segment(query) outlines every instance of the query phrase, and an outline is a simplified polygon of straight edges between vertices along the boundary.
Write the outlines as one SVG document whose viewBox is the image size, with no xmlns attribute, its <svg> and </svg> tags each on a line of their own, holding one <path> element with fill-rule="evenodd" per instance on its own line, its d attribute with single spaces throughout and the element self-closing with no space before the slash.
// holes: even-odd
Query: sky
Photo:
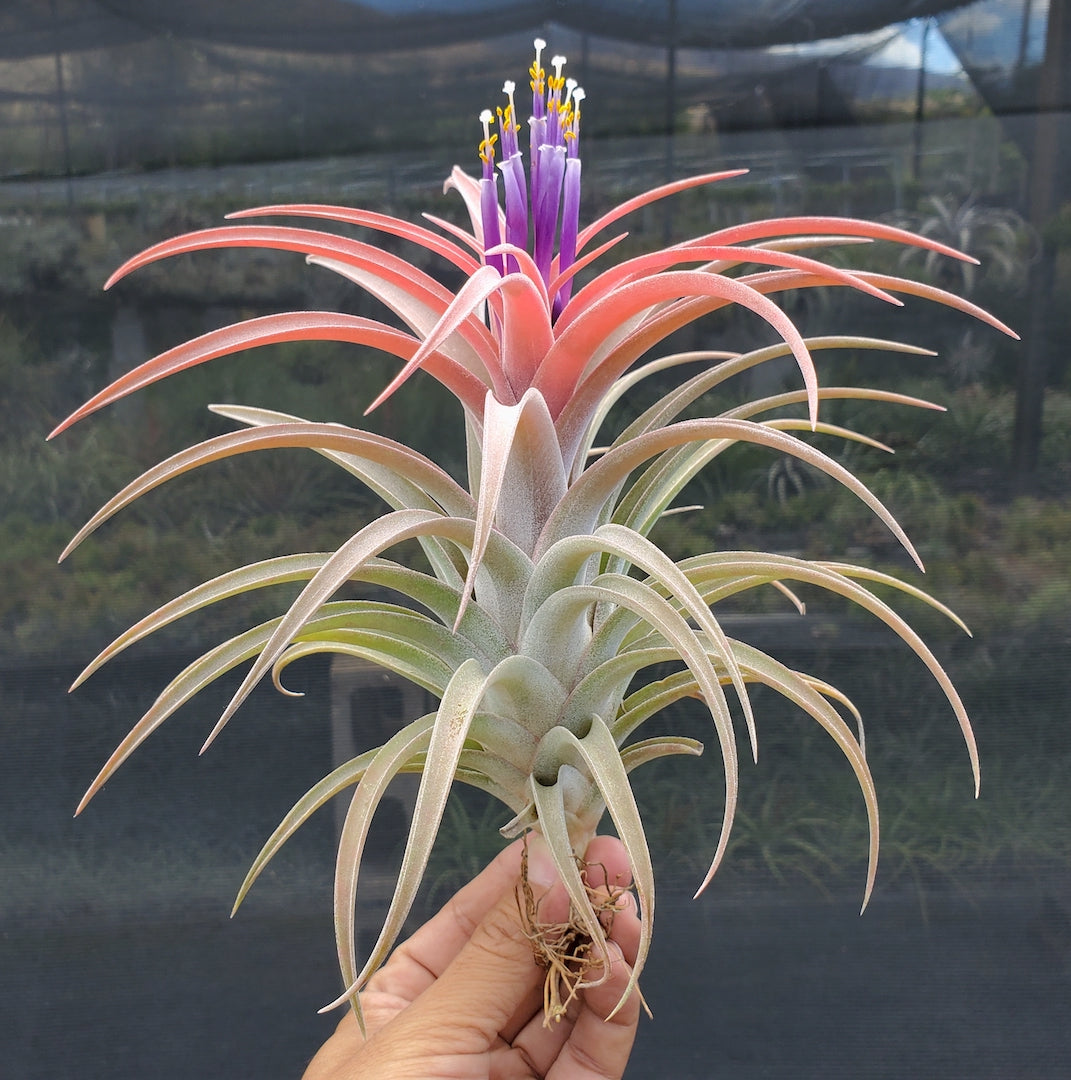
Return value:
<svg viewBox="0 0 1071 1080">
<path fill-rule="evenodd" d="M 887 46 L 871 59 L 871 63 L 894 67 L 917 69 L 920 65 L 921 44 L 926 20 L 915 19 L 902 25 L 900 34 Z M 935 22 L 931 25 L 926 45 L 926 70 L 938 74 L 954 74 L 961 71 L 962 67 L 945 40 Z"/>
</svg>

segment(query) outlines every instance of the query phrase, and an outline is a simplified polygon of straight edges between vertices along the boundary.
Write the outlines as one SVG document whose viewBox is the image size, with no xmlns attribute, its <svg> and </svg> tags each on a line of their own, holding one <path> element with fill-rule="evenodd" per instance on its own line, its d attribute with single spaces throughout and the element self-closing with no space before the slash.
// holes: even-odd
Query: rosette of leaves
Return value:
<svg viewBox="0 0 1071 1080">
<path fill-rule="evenodd" d="M 701 892 L 726 853 L 737 803 L 738 761 L 730 698 L 738 699 L 753 753 L 758 747 L 748 685 L 769 685 L 815 720 L 839 746 L 859 782 L 871 825 L 866 897 L 873 888 L 879 837 L 877 799 L 852 705 L 836 689 L 725 633 L 717 607 L 748 589 L 775 588 L 802 609 L 792 587 L 803 582 L 849 599 L 896 631 L 933 673 L 960 724 L 977 781 L 978 759 L 967 713 L 947 674 L 925 643 L 874 589 L 897 589 L 956 617 L 914 586 L 864 567 L 757 551 L 715 551 L 674 562 L 649 535 L 699 470 L 742 441 L 789 455 L 836 480 L 873 510 L 918 563 L 914 548 L 890 512 L 852 473 L 805 439 L 810 431 L 870 443 L 870 438 L 819 419 L 821 401 L 853 398 L 927 407 L 927 403 L 879 389 L 819 386 L 812 357 L 815 350 L 870 348 L 917 355 L 915 346 L 846 335 L 805 340 L 772 298 L 788 290 L 841 285 L 894 304 L 898 293 L 926 297 L 1005 329 L 982 310 L 931 285 L 825 264 L 813 252 L 841 244 L 883 239 L 963 259 L 946 246 L 887 225 L 837 218 L 781 218 L 732 226 L 598 269 L 621 236 L 607 233 L 624 216 L 667 196 L 737 174 L 708 174 L 654 188 L 580 228 L 580 90 L 562 76 L 562 58 L 544 70 L 537 41 L 528 166 L 522 160 L 512 83 L 496 120 L 485 112 L 480 179 L 455 168 L 447 182 L 469 208 L 470 231 L 431 218 L 437 230 L 369 211 L 317 205 L 274 206 L 241 212 L 242 223 L 187 234 L 151 247 L 122 266 L 107 285 L 162 257 L 246 245 L 295 251 L 378 298 L 404 326 L 327 311 L 289 312 L 240 322 L 177 346 L 115 380 L 55 430 L 168 375 L 237 351 L 278 342 L 325 339 L 380 349 L 400 359 L 399 373 L 370 407 L 381 403 L 419 369 L 441 382 L 460 402 L 468 448 L 468 486 L 403 443 L 358 428 L 234 405 L 211 407 L 241 426 L 176 454 L 130 483 L 91 518 L 64 555 L 125 506 L 166 480 L 212 462 L 268 448 L 302 448 L 323 455 L 383 499 L 390 509 L 331 552 L 300 553 L 251 564 L 206 582 L 143 618 L 94 659 L 78 682 L 123 650 L 174 620 L 233 595 L 282 583 L 304 583 L 288 611 L 207 651 L 174 679 L 121 743 L 89 788 L 83 806 L 144 739 L 209 682 L 251 660 L 249 672 L 205 744 L 212 741 L 258 682 L 311 653 L 342 653 L 369 659 L 431 691 L 439 706 L 323 778 L 292 809 L 255 859 L 238 901 L 287 839 L 326 801 L 353 790 L 339 845 L 334 903 L 343 996 L 359 1012 L 358 990 L 388 955 L 414 900 L 454 780 L 480 787 L 505 804 L 503 834 L 542 833 L 572 898 L 573 919 L 596 956 L 605 946 L 604 933 L 577 861 L 607 812 L 626 847 L 642 914 L 642 938 L 629 991 L 641 976 L 654 925 L 655 890 L 649 849 L 628 777 L 652 758 L 702 751 L 693 738 L 641 737 L 643 722 L 682 697 L 703 699 L 724 766 L 724 818 Z M 419 791 L 392 901 L 371 954 L 358 962 L 353 918 L 361 859 L 372 816 L 394 776 L 419 772 Z M 692 320 L 734 304 L 747 309 L 776 329 L 781 343 L 744 353 L 695 352 L 650 359 L 651 349 Z M 711 415 L 691 415 L 706 394 L 742 372 L 789 355 L 796 359 L 803 386 Z M 330 220 L 402 238 L 440 258 L 465 280 L 456 293 L 396 254 L 336 233 L 250 221 L 279 215 Z M 603 447 L 598 434 L 615 403 L 649 376 L 681 373 L 677 383 Z M 390 588 L 408 603 L 333 598 L 356 581 Z M 418 540 L 426 565 L 416 570 L 391 558 L 393 547 Z M 673 673 L 644 683 L 644 673 L 669 664 Z"/>
</svg>

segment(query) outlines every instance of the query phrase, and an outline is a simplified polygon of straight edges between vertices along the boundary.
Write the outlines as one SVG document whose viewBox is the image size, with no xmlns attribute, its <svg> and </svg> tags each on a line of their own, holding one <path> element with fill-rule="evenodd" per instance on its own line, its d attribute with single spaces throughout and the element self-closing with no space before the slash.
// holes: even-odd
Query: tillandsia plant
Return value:
<svg viewBox="0 0 1071 1080">
<path fill-rule="evenodd" d="M 283 583 L 305 583 L 288 611 L 209 650 L 173 680 L 119 746 L 90 786 L 82 807 L 145 738 L 204 686 L 247 660 L 253 664 L 205 744 L 212 741 L 261 679 L 312 653 L 342 653 L 371 660 L 431 691 L 440 705 L 326 776 L 295 805 L 255 859 L 237 902 L 283 844 L 327 800 L 354 788 L 339 842 L 334 905 L 343 995 L 361 1015 L 357 991 L 388 955 L 413 904 L 454 780 L 481 787 L 508 807 L 504 836 L 541 832 L 572 899 L 575 950 L 552 967 L 547 1016 L 559 1015 L 607 938 L 584 881 L 580 858 L 607 811 L 627 851 L 643 919 L 639 954 L 626 996 L 637 988 L 651 940 L 656 902 L 651 858 L 629 778 L 635 768 L 660 756 L 700 754 L 702 745 L 687 737 L 637 738 L 644 721 L 681 698 L 700 698 L 709 710 L 724 769 L 724 817 L 701 893 L 725 854 L 737 803 L 738 757 L 730 698 L 737 698 L 753 754 L 758 746 L 748 684 L 766 684 L 814 718 L 842 750 L 861 787 L 869 820 L 869 863 L 863 905 L 875 884 L 879 810 L 856 709 L 840 691 L 725 633 L 717 606 L 743 592 L 770 586 L 802 610 L 797 582 L 844 596 L 892 628 L 933 673 L 960 724 L 978 784 L 978 755 L 965 707 L 934 653 L 875 590 L 897 589 L 960 621 L 937 601 L 907 582 L 866 567 L 757 551 L 715 551 L 675 562 L 649 536 L 692 478 L 738 442 L 791 456 L 828 475 L 869 506 L 918 564 L 918 555 L 891 513 L 850 471 L 806 440 L 811 432 L 877 445 L 871 438 L 818 419 L 821 401 L 853 399 L 937 408 L 886 390 L 819 386 L 812 354 L 819 350 L 874 349 L 919 356 L 926 349 L 856 336 L 803 337 L 770 296 L 811 286 L 844 286 L 895 305 L 899 292 L 941 302 L 1011 333 L 981 309 L 933 286 L 818 261 L 815 250 L 881 239 L 967 259 L 934 240 L 880 224 L 833 217 L 778 218 L 724 228 L 595 270 L 623 234 L 607 235 L 623 216 L 679 192 L 728 179 L 744 170 L 692 177 L 649 190 L 580 228 L 582 90 L 563 76 L 563 57 L 544 69 L 537 40 L 525 167 L 512 82 L 497 114 L 483 113 L 479 179 L 455 168 L 445 184 L 465 201 L 471 230 L 429 217 L 437 230 L 369 211 L 318 205 L 268 206 L 231 216 L 320 218 L 402 238 L 439 257 L 465 280 L 455 293 L 411 263 L 362 240 L 303 228 L 248 222 L 190 233 L 152 246 L 123 265 L 107 284 L 165 256 L 245 245 L 294 251 L 372 294 L 407 327 L 330 311 L 287 312 L 240 322 L 179 345 L 125 374 L 71 415 L 53 433 L 161 378 L 236 351 L 279 342 L 327 339 L 383 350 L 402 361 L 397 375 L 369 407 L 376 408 L 421 369 L 444 385 L 460 403 L 467 442 L 468 487 L 404 443 L 358 429 L 256 408 L 214 405 L 212 410 L 242 426 L 176 454 L 133 481 L 95 514 L 69 545 L 64 557 L 110 517 L 164 481 L 210 462 L 258 450 L 302 447 L 323 455 L 376 493 L 390 508 L 335 550 L 273 558 L 215 577 L 149 614 L 101 652 L 74 685 L 132 644 L 191 612 L 240 593 Z M 422 774 L 392 902 L 371 954 L 358 964 L 354 923 L 359 867 L 371 820 L 391 780 L 405 771 Z M 776 329 L 780 343 L 744 353 L 697 351 L 646 359 L 671 333 L 728 304 L 744 307 Z M 803 386 L 712 415 L 683 418 L 709 392 L 749 369 L 791 355 Z M 598 432 L 616 403 L 645 378 L 678 372 L 681 379 L 604 446 Z M 408 603 L 332 598 L 354 581 L 388 587 Z M 405 565 L 385 553 L 414 538 L 423 549 L 423 569 Z"/>
</svg>

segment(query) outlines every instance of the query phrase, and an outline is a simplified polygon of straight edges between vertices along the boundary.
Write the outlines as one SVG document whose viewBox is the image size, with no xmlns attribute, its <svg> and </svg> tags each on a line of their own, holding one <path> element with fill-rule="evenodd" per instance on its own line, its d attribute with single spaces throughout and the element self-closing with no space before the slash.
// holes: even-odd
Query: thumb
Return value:
<svg viewBox="0 0 1071 1080">
<path fill-rule="evenodd" d="M 508 887 L 473 930 L 472 935 L 436 983 L 421 998 L 422 1005 L 447 1012 L 454 1025 L 454 1035 L 463 1045 L 454 1046 L 457 1051 L 479 1052 L 492 1046 L 501 1034 L 509 1038 L 542 1006 L 543 969 L 535 962 L 530 936 L 520 912 L 525 899 L 520 889 Z M 551 925 L 567 921 L 570 901 L 542 837 L 531 836 L 527 848 L 527 880 L 540 925 Z"/>
</svg>

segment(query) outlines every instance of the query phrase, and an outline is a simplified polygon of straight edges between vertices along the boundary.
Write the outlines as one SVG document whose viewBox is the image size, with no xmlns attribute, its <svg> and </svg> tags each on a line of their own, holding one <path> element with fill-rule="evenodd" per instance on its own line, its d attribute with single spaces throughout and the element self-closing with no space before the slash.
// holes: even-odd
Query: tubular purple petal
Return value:
<svg viewBox="0 0 1071 1080">
<path fill-rule="evenodd" d="M 486 251 L 497 246 L 501 243 L 497 178 L 480 178 L 481 216 L 484 235 L 484 247 Z M 485 263 L 497 269 L 500 273 L 504 273 L 504 261 L 501 255 L 485 256 Z"/>
<path fill-rule="evenodd" d="M 497 180 L 494 169 L 494 145 L 498 136 L 490 133 L 490 126 L 493 116 L 489 109 L 485 109 L 479 116 L 484 130 L 484 137 L 480 145 L 480 157 L 482 164 L 482 175 L 480 181 L 480 208 L 484 250 L 486 251 L 499 245 L 502 241 L 499 216 L 499 202 Z M 497 269 L 501 273 L 505 272 L 504 261 L 500 255 L 488 257 L 485 254 L 485 262 Z"/>
<path fill-rule="evenodd" d="M 555 235 L 557 227 L 565 162 L 565 147 L 544 144 L 539 149 L 539 188 L 533 190 L 533 204 L 532 208 L 534 239 L 534 259 L 545 282 L 549 283 Z"/>
<path fill-rule="evenodd" d="M 569 156 L 566 161 L 565 168 L 558 270 L 559 274 L 568 269 L 575 260 L 579 221 L 581 162 L 578 157 Z M 573 278 L 569 277 L 563 284 L 554 300 L 552 316 L 556 319 L 570 298 Z"/>
<path fill-rule="evenodd" d="M 529 143 L 530 155 L 529 159 L 531 202 L 534 210 L 540 183 L 539 168 L 539 148 L 545 143 L 546 121 L 544 117 L 534 117 L 529 118 Z"/>
<path fill-rule="evenodd" d="M 526 250 L 528 245 L 528 203 L 525 172 L 521 155 L 517 152 L 501 163 L 499 168 L 503 179 L 505 196 L 506 242 Z"/>
</svg>

